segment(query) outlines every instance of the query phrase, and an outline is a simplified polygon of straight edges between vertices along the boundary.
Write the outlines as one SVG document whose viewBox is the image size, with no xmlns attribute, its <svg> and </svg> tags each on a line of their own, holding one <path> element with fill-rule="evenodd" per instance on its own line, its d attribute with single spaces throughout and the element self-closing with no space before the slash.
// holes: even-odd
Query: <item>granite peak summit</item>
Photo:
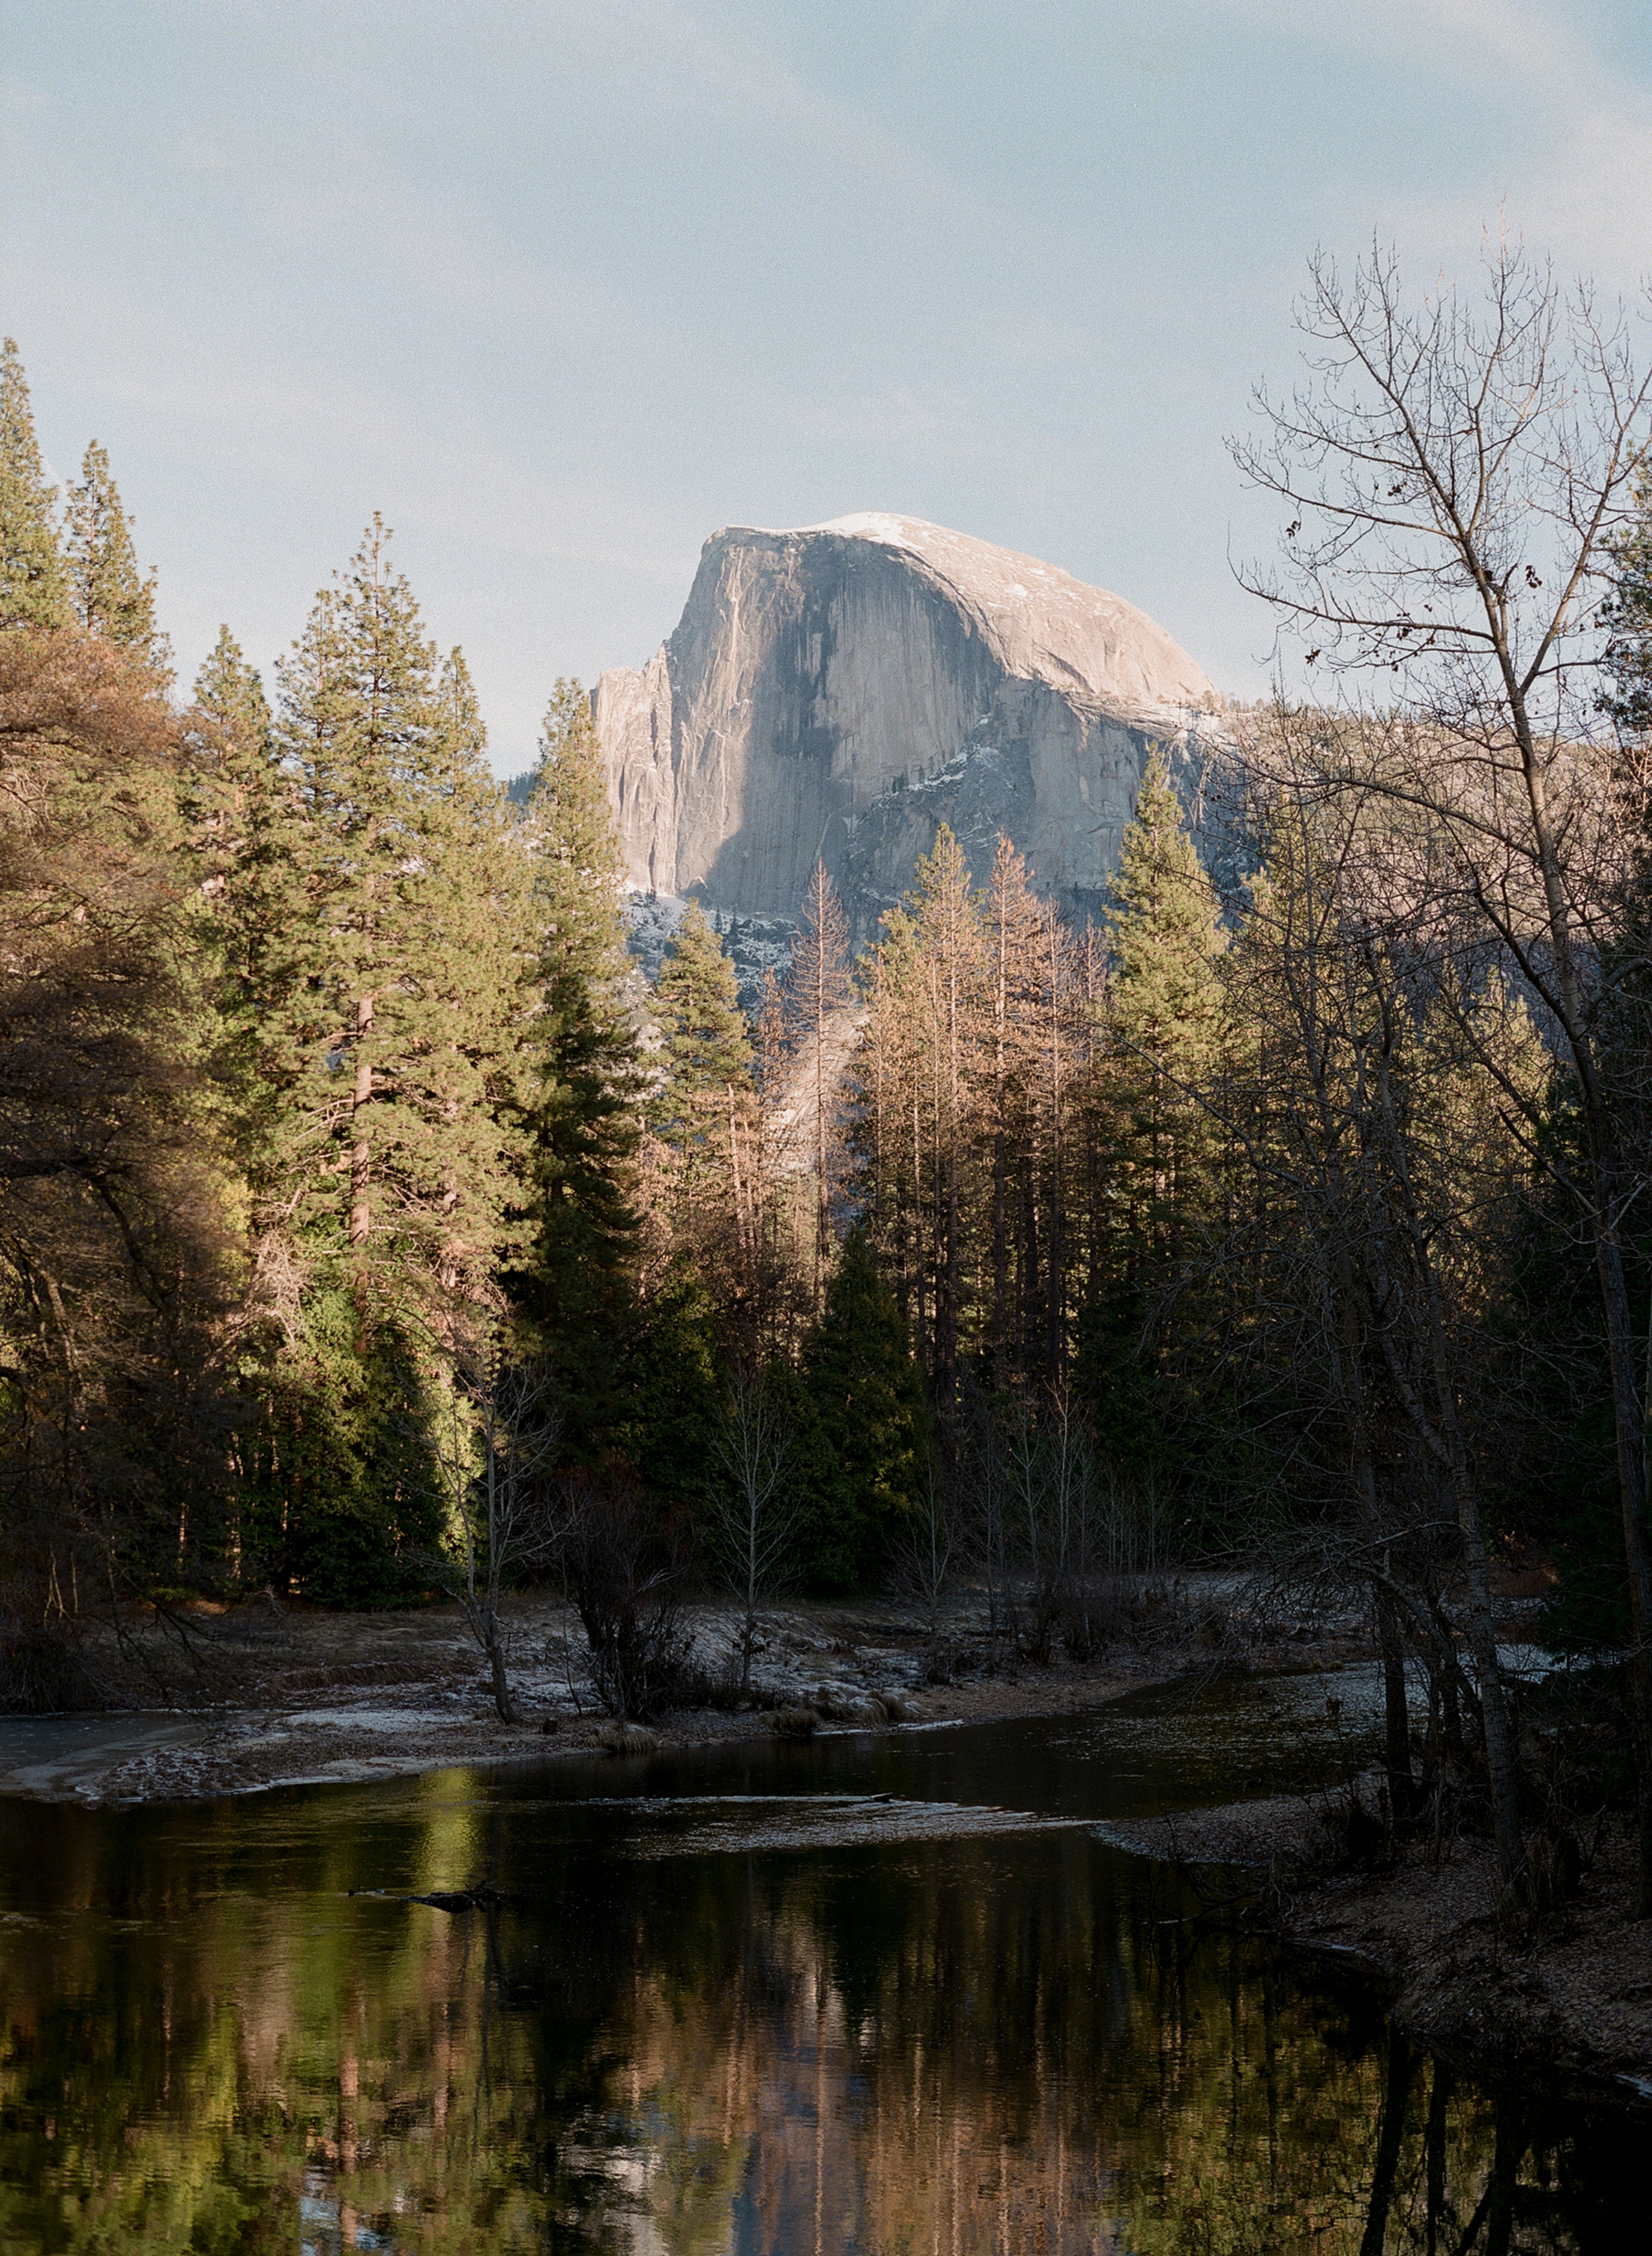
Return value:
<svg viewBox="0 0 1652 2256">
<path fill-rule="evenodd" d="M 605 672 L 592 699 L 630 885 L 645 892 L 690 893 L 739 915 L 794 915 L 816 856 L 824 857 L 862 937 L 911 881 L 912 866 L 944 820 L 958 833 L 980 880 L 1001 828 L 1027 856 L 1037 885 L 1079 914 L 1100 908 L 1152 740 L 1185 755 L 1215 723 L 1222 703 L 1204 672 L 1142 610 L 1048 564 L 908 516 L 869 511 L 789 531 L 727 527 L 708 539 L 679 626 L 643 669 Z"/>
</svg>

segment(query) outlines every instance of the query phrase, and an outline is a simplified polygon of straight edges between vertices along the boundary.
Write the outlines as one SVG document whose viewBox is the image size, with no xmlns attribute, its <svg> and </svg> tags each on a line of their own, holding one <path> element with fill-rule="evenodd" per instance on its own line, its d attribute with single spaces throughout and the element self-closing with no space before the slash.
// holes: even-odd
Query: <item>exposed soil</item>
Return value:
<svg viewBox="0 0 1652 2256">
<path fill-rule="evenodd" d="M 1388 1977 L 1395 2025 L 1429 2048 L 1472 2058 L 1481 2067 L 1599 2092 L 1603 2084 L 1620 2097 L 1652 2102 L 1652 1922 L 1634 1921 L 1635 1847 L 1627 1822 L 1608 1825 L 1585 1844 L 1578 1893 L 1542 1917 L 1504 1910 L 1491 1843 L 1473 1837 L 1408 1846 L 1395 1855 L 1376 1850 L 1369 1869 L 1347 1871 L 1346 1795 L 1278 1796 L 1109 1830 L 1110 1837 L 1177 1862 L 1262 1882 L 1262 1913 L 1273 1930 L 1291 1945 L 1361 1963 Z"/>
</svg>

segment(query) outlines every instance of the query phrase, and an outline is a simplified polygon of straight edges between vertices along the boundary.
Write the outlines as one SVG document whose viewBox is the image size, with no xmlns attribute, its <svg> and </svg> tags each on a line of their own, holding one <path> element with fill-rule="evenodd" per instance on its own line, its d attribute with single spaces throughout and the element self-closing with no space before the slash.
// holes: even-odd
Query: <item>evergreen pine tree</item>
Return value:
<svg viewBox="0 0 1652 2256">
<path fill-rule="evenodd" d="M 622 889 L 620 857 L 602 769 L 601 752 L 587 699 L 578 680 L 558 677 L 548 701 L 527 803 L 542 868 L 538 888 L 550 968 L 578 963 L 594 977 L 623 969 L 629 961 L 620 904 Z"/>
<path fill-rule="evenodd" d="M 1218 1061 L 1224 1012 L 1218 964 L 1225 946 L 1215 894 L 1187 831 L 1162 751 L 1155 747 L 1144 772 L 1134 818 L 1126 829 L 1106 928 L 1113 969 L 1107 1004 L 1108 1088 L 1114 1112 L 1122 1180 L 1142 1242 L 1166 1255 L 1184 1240 L 1188 1205 L 1200 1195 L 1210 1145 L 1205 1114 L 1185 1090 L 1206 1078 Z"/>
<path fill-rule="evenodd" d="M 1142 1329 L 1172 1278 L 1214 1191 L 1218 1156 L 1208 1117 L 1192 1094 L 1220 1066 L 1225 1018 L 1219 965 L 1225 944 L 1215 894 L 1188 834 L 1162 750 L 1154 747 L 1143 773 L 1135 815 L 1125 832 L 1105 934 L 1112 962 L 1091 1092 L 1110 1159 L 1109 1229 L 1082 1324 L 1081 1373 L 1106 1448 L 1145 1467 L 1158 1449 L 1151 1399 L 1151 1361 L 1140 1354 Z"/>
<path fill-rule="evenodd" d="M 407 1547 L 438 1540 L 440 1489 L 417 1439 L 440 1371 L 435 1349 L 455 1304 L 488 1292 L 497 1264 L 513 1251 L 523 1162 L 515 1074 L 531 953 L 526 900 L 531 866 L 518 828 L 485 762 L 483 733 L 460 653 L 439 665 L 405 579 L 391 568 L 386 529 L 376 518 L 349 567 L 319 598 L 303 634 L 281 667 L 271 820 L 284 832 L 278 885 L 244 896 L 268 976 L 257 1021 L 259 1080 L 272 1119 L 253 1167 L 262 1275 L 280 1333 L 267 1380 L 259 1479 L 281 1529 L 278 1565 L 315 1596 L 391 1596 L 415 1575 Z M 225 730 L 250 726 L 250 687 L 223 651 L 209 686 Z M 285 931 L 262 920 L 279 909 Z"/>
<path fill-rule="evenodd" d="M 221 864 L 233 992 L 249 1021 L 256 1122 L 246 1137 L 257 1244 L 257 1304 L 271 1320 L 264 1366 L 250 1383 L 265 1407 L 248 1451 L 260 1512 L 252 1552 L 316 1598 L 386 1600 L 418 1583 L 412 1548 L 440 1541 L 441 1487 L 419 1435 L 441 1383 L 440 1343 L 459 1304 L 489 1294 L 497 1265 L 515 1250 L 522 1156 L 516 1074 L 531 961 L 526 845 L 485 759 L 485 737 L 460 651 L 439 664 L 376 518 L 349 565 L 323 593 L 280 673 L 280 711 L 266 741 L 256 682 L 227 635 L 200 678 L 198 737 L 207 756 L 206 857 Z"/>
<path fill-rule="evenodd" d="M 7 337 L 0 358 L 0 627 L 61 628 L 69 623 L 68 586 L 54 520 L 55 489 L 46 483 L 33 423 L 28 387 L 16 342 Z"/>
<path fill-rule="evenodd" d="M 141 655 L 165 672 L 170 662 L 170 647 L 158 631 L 155 615 L 155 574 L 140 579 L 130 530 L 104 449 L 94 441 L 86 449 L 81 483 L 69 489 L 66 525 L 70 603 L 75 617 L 84 630 Z"/>
<path fill-rule="evenodd" d="M 570 1443 L 576 1452 L 594 1452 L 615 1411 L 616 1357 L 631 1318 L 638 1223 L 634 1201 L 639 1087 L 631 970 L 622 915 L 620 861 L 589 705 L 577 681 L 558 680 L 547 709 L 538 763 L 524 818 L 533 867 L 538 1013 L 528 1034 L 530 1083 L 523 1096 L 530 1133 L 532 1239 L 515 1281 L 517 1301 L 551 1366 L 568 1411 Z"/>
<path fill-rule="evenodd" d="M 1603 700 L 1603 708 L 1628 734 L 1641 737 L 1652 733 L 1652 471 L 1643 473 L 1635 492 L 1640 512 L 1636 521 L 1614 546 L 1615 582 L 1613 598 L 1601 608 L 1600 619 L 1611 631 L 1605 663 L 1614 686 Z"/>
<path fill-rule="evenodd" d="M 268 1172 L 277 1115 L 274 1093 L 285 1076 L 270 1046 L 282 1028 L 282 1005 L 302 934 L 305 906 L 297 802 L 277 763 L 270 709 L 260 680 L 226 624 L 196 680 L 194 702 L 183 724 L 185 846 L 207 915 L 214 993 L 208 1038 L 216 1054 L 214 1078 L 235 1116 L 237 1146 L 250 1179 Z"/>
<path fill-rule="evenodd" d="M 405 792 L 431 751 L 434 663 L 410 587 L 390 566 L 387 531 L 376 516 L 344 576 L 320 595 L 302 635 L 277 669 L 281 687 L 278 743 L 306 807 L 306 960 L 294 1028 L 299 1076 L 292 1100 L 305 1178 L 294 1214 L 306 1232 L 332 1251 L 348 1243 L 358 1273 L 390 1252 L 396 1217 L 382 1163 L 391 1079 L 403 1049 L 398 976 L 404 968 L 399 892 L 407 850 Z"/>
<path fill-rule="evenodd" d="M 826 1310 L 805 1347 L 803 1374 L 817 1414 L 819 1435 L 841 1477 L 830 1493 L 831 1518 L 821 1517 L 821 1499 L 814 1503 L 799 1540 L 806 1573 L 817 1587 L 847 1589 L 868 1580 L 886 1559 L 903 1522 L 917 1509 L 927 1468 L 929 1437 L 922 1387 L 898 1307 L 877 1272 L 866 1231 L 858 1227 L 850 1233 L 827 1291 Z"/>
<path fill-rule="evenodd" d="M 498 1243 L 515 1166 L 514 1132 L 507 1124 L 526 934 L 526 857 L 484 757 L 484 738 L 460 654 L 439 669 L 406 579 L 390 568 L 388 531 L 376 517 L 345 575 L 321 596 L 291 659 L 283 662 L 278 743 L 304 806 L 305 960 L 287 1000 L 294 1041 L 292 1154 L 304 1178 L 295 1209 L 318 1244 L 343 1258 L 366 1301 L 477 1261 L 485 1266 Z"/>
<path fill-rule="evenodd" d="M 714 1300 L 726 1328 L 732 1320 L 749 1329 L 763 1299 L 762 1184 L 764 1173 L 761 1124 L 754 1096 L 752 1047 L 738 994 L 735 971 L 698 901 L 692 901 L 661 969 L 653 999 L 663 1037 L 664 1073 L 650 1110 L 662 1145 L 662 1190 L 669 1181 L 670 1199 L 655 1198 L 657 1210 L 669 1205 L 671 1227 L 678 1250 L 715 1283 Z M 741 1351 L 753 1352 L 749 1337 Z"/>
<path fill-rule="evenodd" d="M 280 873 L 296 883 L 292 836 L 271 838 L 275 809 L 292 806 L 292 794 L 283 785 L 275 750 L 272 717 L 262 683 L 226 624 L 196 678 L 193 707 L 186 720 L 186 813 L 202 894 L 214 904 L 250 1002 L 257 1001 L 262 987 L 252 967 L 253 955 L 270 941 L 271 923 L 291 931 L 297 898 L 292 895 L 274 912 L 251 898 L 254 872 L 264 873 L 274 860 L 285 864 Z"/>
<path fill-rule="evenodd" d="M 271 753 L 271 716 L 260 674 L 246 660 L 240 645 L 227 624 L 222 624 L 214 647 L 203 664 L 195 681 L 195 703 L 226 732 L 220 751 L 238 763 L 250 760 L 266 765 Z"/>
<path fill-rule="evenodd" d="M 676 1254 L 625 1329 L 617 1378 L 612 1437 L 657 1500 L 690 1518 L 703 1497 L 722 1399 L 722 1381 L 718 1364 L 714 1281 L 685 1250 Z"/>
<path fill-rule="evenodd" d="M 664 1038 L 666 1079 L 656 1108 L 665 1139 L 685 1154 L 708 1139 L 716 1142 L 728 1091 L 749 1091 L 752 1082 L 752 1051 L 748 1026 L 739 1004 L 736 973 L 698 901 L 692 900 L 661 969 L 656 989 L 656 1008 Z"/>
<path fill-rule="evenodd" d="M 441 667 L 436 690 L 433 757 L 418 805 L 417 835 L 422 867 L 410 892 L 423 1019 L 406 1094 L 424 1147 L 421 1161 L 435 1234 L 431 1245 L 445 1291 L 482 1292 L 503 1263 L 518 1257 L 525 1242 L 522 1215 L 527 1141 L 522 1125 L 521 1040 L 531 1015 L 534 960 L 530 863 L 507 798 L 487 765 L 485 733 L 462 652 L 455 647 Z"/>
</svg>

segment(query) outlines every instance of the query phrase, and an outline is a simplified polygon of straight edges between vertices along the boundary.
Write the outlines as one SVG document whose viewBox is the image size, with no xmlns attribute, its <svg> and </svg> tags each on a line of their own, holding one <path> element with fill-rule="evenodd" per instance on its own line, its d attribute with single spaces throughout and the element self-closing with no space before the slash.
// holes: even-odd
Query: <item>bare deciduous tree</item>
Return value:
<svg viewBox="0 0 1652 2256">
<path fill-rule="evenodd" d="M 797 1525 L 797 1506 L 785 1484 L 793 1464 L 793 1437 L 782 1398 L 768 1375 L 761 1370 L 736 1371 L 729 1398 L 712 1436 L 714 1472 L 707 1489 L 707 1505 L 720 1571 L 740 1607 L 741 1695 L 749 1692 L 751 1662 L 762 1603 L 784 1576 Z"/>
<path fill-rule="evenodd" d="M 1501 1876 L 1515 1899 L 1526 1889 L 1515 1725 L 1497 1653 L 1487 1537 L 1463 1378 L 1485 1345 L 1477 1323 L 1498 1207 L 1508 1203 L 1520 1148 L 1497 1118 L 1487 1054 L 1494 1048 L 1502 1084 L 1520 1082 L 1529 1101 L 1542 1082 L 1542 1061 L 1526 1014 L 1494 994 L 1487 1014 L 1502 1031 L 1465 1046 L 1451 1004 L 1460 967 L 1408 924 L 1404 896 L 1395 901 L 1389 803 L 1355 790 L 1322 792 L 1311 755 L 1324 724 L 1282 712 L 1267 730 L 1259 823 L 1269 850 L 1228 967 L 1228 987 L 1252 1041 L 1232 1110 L 1264 1202 L 1259 1245 L 1276 1277 L 1275 1304 L 1291 1309 L 1293 1387 L 1306 1401 L 1321 1393 L 1376 1623 L 1385 1677 L 1388 1770 L 1396 1809 L 1412 1798 L 1402 1637 L 1419 1499 L 1409 1495 L 1399 1521 L 1380 1499 L 1381 1471 L 1405 1446 L 1433 1467 L 1452 1497 L 1485 1738 Z"/>
<path fill-rule="evenodd" d="M 559 1549 L 568 1592 L 587 1635 L 592 1684 L 601 1703 L 614 1717 L 643 1721 L 662 1706 L 680 1683 L 692 1640 L 681 1618 L 692 1564 L 692 1546 L 681 1522 L 662 1516 L 651 1505 L 622 1461 L 615 1461 L 595 1471 L 569 1475 L 563 1484 L 568 1513 Z"/>
<path fill-rule="evenodd" d="M 956 1569 L 964 1535 L 955 1476 L 949 1477 L 933 1448 L 928 1453 L 915 1512 L 903 1525 L 896 1547 L 893 1566 L 895 1582 L 915 1599 L 924 1615 L 931 1651 L 930 1667 L 944 1676 L 950 1673 L 951 1657 L 942 1641 L 940 1625 L 941 1604 Z"/>
<path fill-rule="evenodd" d="M 563 1427 L 546 1371 L 537 1364 L 510 1361 L 490 1327 L 474 1323 L 451 1327 L 446 1344 L 448 1399 L 436 1429 L 436 1448 L 455 1523 L 458 1558 L 432 1555 L 426 1563 L 434 1578 L 459 1604 L 473 1637 L 489 1665 L 493 1698 L 502 1721 L 515 1725 L 523 1720 L 510 1683 L 500 1597 L 513 1573 L 545 1568 L 555 1556 L 563 1518 L 553 1473 Z"/>
<path fill-rule="evenodd" d="M 1288 401 L 1258 394 L 1262 436 L 1234 448 L 1241 469 L 1287 511 L 1283 566 L 1241 575 L 1310 645 L 1308 661 L 1355 684 L 1377 723 L 1327 737 L 1327 779 L 1356 784 L 1419 812 L 1431 831 L 1435 904 L 1487 934 L 1547 1012 L 1585 1130 L 1585 1164 L 1565 1176 L 1593 1246 L 1609 1356 L 1621 1515 L 1634 1635 L 1634 1678 L 1641 1794 L 1641 1914 L 1652 1914 L 1652 1568 L 1642 1518 L 1648 1489 L 1645 1418 L 1625 1273 L 1624 1216 L 1637 1190 L 1598 1054 L 1602 970 L 1620 895 L 1614 851 L 1625 828 L 1603 820 L 1610 779 L 1589 745 L 1601 648 L 1597 603 L 1613 568 L 1613 542 L 1631 520 L 1652 371 L 1626 314 L 1501 243 L 1490 249 L 1480 302 L 1452 291 L 1410 302 L 1392 256 L 1377 250 L 1347 278 L 1321 256 L 1298 319 L 1311 348 L 1311 380 Z M 1522 1117 L 1517 1091 L 1503 1091 L 1509 1119 Z"/>
<path fill-rule="evenodd" d="M 814 1258 L 814 1297 L 817 1311 L 824 1303 L 826 1251 L 830 1237 L 830 1214 L 840 1144 L 839 1077 L 828 1062 L 830 1029 L 851 998 L 848 930 L 840 898 L 822 861 L 816 864 L 803 903 L 800 931 L 791 952 L 787 995 L 796 1057 L 807 1062 L 810 1078 L 816 1200 Z"/>
</svg>

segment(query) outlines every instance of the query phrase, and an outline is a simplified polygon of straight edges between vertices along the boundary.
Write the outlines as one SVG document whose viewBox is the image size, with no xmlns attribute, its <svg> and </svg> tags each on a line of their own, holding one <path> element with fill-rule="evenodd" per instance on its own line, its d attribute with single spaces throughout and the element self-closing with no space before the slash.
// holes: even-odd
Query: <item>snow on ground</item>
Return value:
<svg viewBox="0 0 1652 2256">
<path fill-rule="evenodd" d="M 706 913 L 735 966 L 742 1008 L 753 1017 L 761 1005 L 765 973 L 771 969 L 784 982 L 798 926 L 793 918 L 750 916 L 714 908 Z M 624 912 L 631 950 L 652 982 L 657 979 L 662 964 L 688 910 L 690 897 L 631 892 L 625 897 Z"/>
</svg>

